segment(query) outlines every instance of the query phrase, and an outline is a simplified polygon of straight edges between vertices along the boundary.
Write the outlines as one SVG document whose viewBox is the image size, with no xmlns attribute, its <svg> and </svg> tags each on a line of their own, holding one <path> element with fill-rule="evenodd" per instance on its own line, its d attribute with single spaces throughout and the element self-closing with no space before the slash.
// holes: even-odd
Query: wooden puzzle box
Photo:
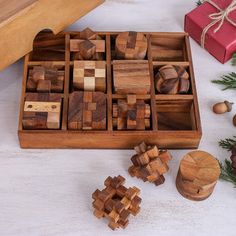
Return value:
<svg viewBox="0 0 236 236">
<path fill-rule="evenodd" d="M 68 32 L 54 35 L 50 32 L 42 32 L 35 39 L 32 52 L 25 56 L 24 72 L 18 134 L 21 148 L 88 148 L 109 149 L 116 148 L 121 149 L 132 148 L 143 141 L 157 145 L 161 148 L 197 148 L 202 134 L 198 103 L 189 39 L 187 33 L 129 32 L 94 32 L 88 28 L 81 32 Z"/>
</svg>

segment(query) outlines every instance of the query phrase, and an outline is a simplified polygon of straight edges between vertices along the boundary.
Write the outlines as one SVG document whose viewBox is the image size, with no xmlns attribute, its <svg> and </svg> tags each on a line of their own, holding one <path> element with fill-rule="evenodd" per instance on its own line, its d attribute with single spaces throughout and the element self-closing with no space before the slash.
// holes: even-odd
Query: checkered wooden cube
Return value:
<svg viewBox="0 0 236 236">
<path fill-rule="evenodd" d="M 92 91 L 97 91 L 106 92 L 106 62 L 104 61 L 74 61 L 73 83 L 73 85 L 75 90 Z"/>
<path fill-rule="evenodd" d="M 109 221 L 109 227 L 114 230 L 120 227 L 126 228 L 129 222 L 128 216 L 131 214 L 135 216 L 139 213 L 140 209 L 140 205 L 142 200 L 139 196 L 140 195 L 140 191 L 137 187 L 127 188 L 124 186 L 125 178 L 119 175 L 119 176 L 113 178 L 109 176 L 104 183 L 106 188 L 101 191 L 97 189 L 93 194 L 92 197 L 94 199 L 93 203 L 94 211 L 94 215 L 98 218 L 106 217 Z"/>
</svg>

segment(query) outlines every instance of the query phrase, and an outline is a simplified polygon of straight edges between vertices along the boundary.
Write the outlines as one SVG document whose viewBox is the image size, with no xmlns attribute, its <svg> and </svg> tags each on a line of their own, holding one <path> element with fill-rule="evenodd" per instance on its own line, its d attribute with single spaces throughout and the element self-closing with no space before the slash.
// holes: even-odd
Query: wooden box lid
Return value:
<svg viewBox="0 0 236 236">
<path fill-rule="evenodd" d="M 36 35 L 41 31 L 45 29 L 51 29 L 55 35 L 71 24 L 105 1 L 103 0 L 51 0 L 0 0 L 0 36 L 1 34 L 0 43 L 0 71 L 31 51 L 33 46 L 33 41 Z"/>
</svg>

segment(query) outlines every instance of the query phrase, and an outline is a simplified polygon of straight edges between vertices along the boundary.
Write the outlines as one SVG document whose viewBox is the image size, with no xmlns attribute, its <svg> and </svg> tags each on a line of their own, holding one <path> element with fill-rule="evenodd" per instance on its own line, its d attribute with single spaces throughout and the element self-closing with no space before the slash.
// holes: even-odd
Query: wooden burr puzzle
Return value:
<svg viewBox="0 0 236 236">
<path fill-rule="evenodd" d="M 160 151 L 155 145 L 153 146 L 149 146 L 145 143 L 143 142 L 135 148 L 136 154 L 131 159 L 131 160 L 133 164 L 129 169 L 129 173 L 132 177 L 136 177 L 141 179 L 145 182 L 149 182 L 153 183 L 157 186 L 163 184 L 165 181 L 164 174 L 169 170 L 168 163 L 172 158 L 172 157 L 168 151 Z"/>
<path fill-rule="evenodd" d="M 91 29 L 87 28 L 81 32 L 66 32 L 55 35 L 51 32 L 47 31 L 42 32 L 36 36 L 33 46 L 33 51 L 25 56 L 24 75 L 18 132 L 21 148 L 108 148 L 121 149 L 132 148 L 138 145 L 143 141 L 151 146 L 156 145 L 160 148 L 197 148 L 202 134 L 197 95 L 189 39 L 187 33 L 130 32 L 95 32 Z M 154 164 L 150 177 L 156 185 L 163 178 L 159 166 Z M 57 102 L 56 112 L 47 104 L 51 102 Z M 30 109 L 25 106 L 29 102 L 37 102 L 37 106 L 33 105 Z M 168 163 L 162 163 L 167 169 Z M 165 155 L 159 151 L 160 156 Z M 137 171 L 134 176 L 139 176 Z M 161 159 L 157 157 L 159 164 Z"/>
<path fill-rule="evenodd" d="M 140 191 L 137 187 L 133 187 L 127 188 L 124 186 L 125 178 L 119 175 L 119 176 L 113 178 L 109 176 L 105 181 L 104 184 L 106 187 L 101 191 L 97 189 L 92 195 L 93 200 L 94 214 L 98 219 L 105 217 L 109 220 L 108 226 L 113 230 L 120 228 L 126 228 L 129 223 L 129 217 L 131 213 L 134 217 L 139 213 L 140 209 L 140 205 L 142 200 L 139 196 L 140 195 Z"/>
</svg>

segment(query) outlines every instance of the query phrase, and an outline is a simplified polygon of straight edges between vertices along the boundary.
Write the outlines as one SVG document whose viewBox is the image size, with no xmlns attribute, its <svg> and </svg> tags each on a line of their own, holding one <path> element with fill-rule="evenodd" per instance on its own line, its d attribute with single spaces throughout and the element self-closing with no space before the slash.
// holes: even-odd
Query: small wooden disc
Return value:
<svg viewBox="0 0 236 236">
<path fill-rule="evenodd" d="M 136 59 L 144 59 L 146 55 L 147 51 L 148 44 L 147 43 L 147 39 L 143 33 L 133 32 L 124 32 L 120 34 L 119 34 L 116 39 L 116 52 L 118 59 L 131 59 L 129 60 Z"/>
<path fill-rule="evenodd" d="M 212 193 L 220 175 L 220 167 L 218 161 L 210 154 L 206 152 L 202 151 L 193 151 L 184 156 L 180 164 L 179 170 L 176 181 L 176 186 L 180 194 L 186 198 L 191 200 L 200 201 L 205 199 L 209 197 Z"/>
</svg>

